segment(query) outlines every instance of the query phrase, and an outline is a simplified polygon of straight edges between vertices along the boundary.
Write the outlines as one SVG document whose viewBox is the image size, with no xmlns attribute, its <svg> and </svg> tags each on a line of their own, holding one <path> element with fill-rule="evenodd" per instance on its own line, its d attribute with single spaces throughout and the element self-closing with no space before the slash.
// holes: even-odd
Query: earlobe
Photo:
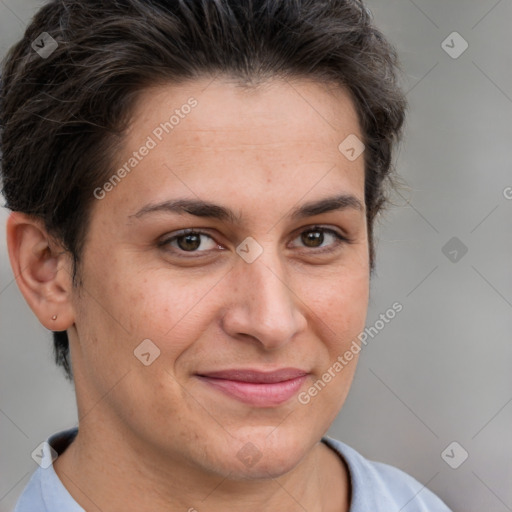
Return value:
<svg viewBox="0 0 512 512">
<path fill-rule="evenodd" d="M 74 323 L 74 314 L 71 301 L 72 283 L 69 254 L 60 247 L 47 232 L 41 219 L 18 212 L 12 212 L 9 217 L 7 223 L 7 243 L 10 261 L 17 284 L 26 301 L 39 320 L 47 329 L 55 331 L 65 331 Z"/>
</svg>

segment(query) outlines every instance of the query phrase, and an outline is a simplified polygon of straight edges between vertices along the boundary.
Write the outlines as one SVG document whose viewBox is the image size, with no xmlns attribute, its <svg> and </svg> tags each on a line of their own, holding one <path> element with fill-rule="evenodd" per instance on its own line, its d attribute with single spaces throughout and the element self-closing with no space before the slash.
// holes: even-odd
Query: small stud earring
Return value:
<svg viewBox="0 0 512 512">
<path fill-rule="evenodd" d="M 56 320 L 57 319 L 57 315 L 53 315 L 52 318 L 52 320 Z"/>
</svg>

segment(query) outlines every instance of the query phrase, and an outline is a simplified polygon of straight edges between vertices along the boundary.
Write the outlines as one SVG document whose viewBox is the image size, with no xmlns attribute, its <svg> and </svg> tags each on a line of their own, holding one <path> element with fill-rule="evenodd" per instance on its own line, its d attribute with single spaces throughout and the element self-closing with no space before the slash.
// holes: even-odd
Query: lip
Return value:
<svg viewBox="0 0 512 512">
<path fill-rule="evenodd" d="M 247 404 L 260 407 L 269 407 L 281 405 L 295 395 L 299 390 L 309 374 L 305 371 L 295 368 L 285 368 L 270 372 L 248 369 L 233 369 L 197 374 L 196 377 L 210 387 Z"/>
</svg>

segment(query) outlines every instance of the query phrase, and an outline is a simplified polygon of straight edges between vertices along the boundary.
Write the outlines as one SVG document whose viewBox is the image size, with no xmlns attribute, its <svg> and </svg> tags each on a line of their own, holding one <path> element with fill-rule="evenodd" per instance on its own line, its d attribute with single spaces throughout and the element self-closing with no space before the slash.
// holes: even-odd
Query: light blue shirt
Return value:
<svg viewBox="0 0 512 512">
<path fill-rule="evenodd" d="M 349 470 L 352 492 L 350 512 L 451 512 L 449 508 L 435 495 L 415 479 L 398 469 L 389 465 L 368 460 L 356 451 L 338 440 L 326 436 L 321 440 L 340 455 L 345 461 Z M 86 512 L 71 496 L 58 477 L 52 465 L 52 447 L 59 456 L 76 437 L 77 427 L 52 435 L 43 446 L 40 466 L 32 476 L 18 501 L 14 512 Z"/>
</svg>

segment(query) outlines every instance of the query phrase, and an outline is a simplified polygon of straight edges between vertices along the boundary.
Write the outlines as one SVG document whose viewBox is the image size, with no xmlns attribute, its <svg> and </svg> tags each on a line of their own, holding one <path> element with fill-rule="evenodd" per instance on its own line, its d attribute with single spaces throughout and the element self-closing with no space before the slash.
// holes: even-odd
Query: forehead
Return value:
<svg viewBox="0 0 512 512">
<path fill-rule="evenodd" d="M 147 88 L 141 92 L 134 108 L 132 129 L 151 130 L 155 119 L 167 121 L 176 113 L 172 122 L 174 133 L 190 130 L 196 130 L 198 141 L 201 134 L 211 139 L 215 135 L 222 139 L 224 133 L 236 131 L 237 138 L 248 137 L 247 144 L 267 143 L 270 135 L 277 142 L 288 134 L 281 131 L 283 127 L 293 128 L 304 135 L 316 134 L 309 142 L 313 142 L 323 135 L 349 130 L 361 137 L 357 113 L 349 91 L 336 85 L 307 79 L 273 79 L 254 85 L 243 84 L 236 79 L 223 78 L 203 79 L 176 84 L 163 84 Z M 191 115 L 187 106 L 192 98 L 198 102 Z M 256 125 L 266 131 L 253 131 Z"/>
<path fill-rule="evenodd" d="M 172 196 L 222 197 L 226 199 L 265 197 L 275 202 L 284 191 L 295 191 L 296 200 L 313 187 L 331 195 L 334 187 L 361 191 L 364 186 L 364 166 L 362 157 L 351 163 L 339 150 L 340 143 L 349 136 L 362 137 L 355 107 L 349 94 L 341 88 L 304 80 L 272 80 L 250 88 L 226 78 L 213 80 L 197 80 L 185 83 L 161 85 L 148 88 L 141 93 L 133 111 L 132 121 L 113 170 L 120 168 L 136 152 L 150 141 L 151 148 L 109 196 L 107 203 L 115 198 L 125 207 L 134 202 L 133 191 L 137 189 L 137 198 L 154 201 L 165 200 Z"/>
</svg>

